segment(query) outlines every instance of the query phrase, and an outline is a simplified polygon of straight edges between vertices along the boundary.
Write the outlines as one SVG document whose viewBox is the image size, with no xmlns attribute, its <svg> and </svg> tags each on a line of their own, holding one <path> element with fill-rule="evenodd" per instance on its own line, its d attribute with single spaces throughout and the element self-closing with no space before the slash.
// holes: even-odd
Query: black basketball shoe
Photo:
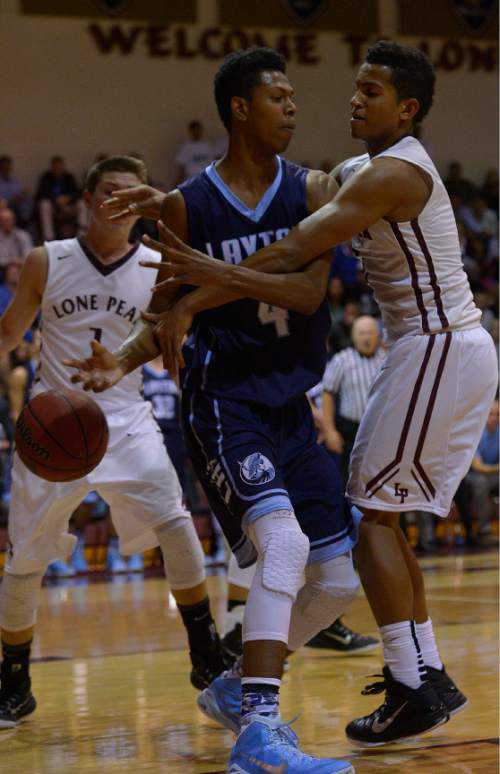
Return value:
<svg viewBox="0 0 500 774">
<path fill-rule="evenodd" d="M 306 645 L 313 648 L 332 650 L 349 655 L 354 655 L 363 654 L 371 651 L 379 645 L 379 640 L 370 636 L 366 636 L 358 633 L 346 626 L 339 617 L 332 625 L 316 634 Z"/>
<path fill-rule="evenodd" d="M 366 687 L 362 692 L 364 695 L 377 694 L 385 691 L 385 702 L 370 715 L 351 721 L 346 728 L 346 736 L 358 745 L 367 747 L 378 746 L 401 741 L 425 733 L 449 720 L 448 711 L 428 679 L 417 689 L 413 689 L 395 680 L 386 666 L 383 671 L 383 681 Z"/>
<path fill-rule="evenodd" d="M 222 637 L 221 642 L 222 649 L 225 655 L 230 659 L 234 660 L 242 655 L 243 650 L 242 635 L 242 623 L 236 622 L 233 628 Z"/>
<path fill-rule="evenodd" d="M 221 646 L 218 636 L 213 647 L 208 651 L 204 653 L 199 652 L 190 652 L 190 656 L 192 667 L 190 678 L 191 684 L 197 689 L 201 691 L 208 687 L 215 678 L 229 667 L 233 663 L 234 659 L 226 656 Z"/>
<path fill-rule="evenodd" d="M 458 688 L 447 673 L 444 667 L 440 670 L 434 668 L 426 665 L 427 672 L 430 683 L 448 711 L 450 717 L 464 709 L 468 702 L 467 698 Z"/>
<path fill-rule="evenodd" d="M 23 717 L 25 717 L 34 712 L 36 705 L 36 701 L 31 691 L 31 684 L 29 680 L 28 682 L 13 690 L 8 690 L 4 689 L 0 690 L 0 729 L 6 729 L 15 727 Z"/>
</svg>

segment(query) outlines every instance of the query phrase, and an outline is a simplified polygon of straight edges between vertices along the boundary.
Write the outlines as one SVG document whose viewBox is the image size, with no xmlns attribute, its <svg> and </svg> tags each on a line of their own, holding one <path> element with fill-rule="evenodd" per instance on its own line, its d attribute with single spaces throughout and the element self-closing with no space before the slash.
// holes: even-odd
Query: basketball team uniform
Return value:
<svg viewBox="0 0 500 774">
<path fill-rule="evenodd" d="M 199 314 L 184 350 L 187 368 L 183 376 L 181 409 L 186 443 L 196 472 L 240 566 L 251 564 L 256 554 L 244 531 L 251 521 L 278 509 L 293 509 L 304 533 L 310 538 L 310 562 L 320 562 L 348 551 L 356 541 L 356 529 L 341 489 L 340 477 L 332 460 L 316 443 L 316 431 L 305 392 L 320 381 L 326 364 L 326 341 L 330 322 L 326 300 L 314 314 L 306 316 L 246 298 Z M 190 245 L 226 262 L 238 263 L 261 247 L 285 236 L 291 228 L 306 216 L 306 169 L 278 158 L 278 174 L 254 211 L 242 203 L 223 182 L 213 164 L 200 174 L 180 186 L 186 205 Z"/>
<path fill-rule="evenodd" d="M 454 494 L 469 468 L 495 394 L 497 383 L 497 361 L 492 339 L 480 325 L 481 311 L 476 307 L 462 264 L 456 224 L 449 198 L 439 174 L 423 146 L 414 137 L 405 137 L 374 158 L 388 157 L 402 159 L 425 171 L 432 181 L 432 191 L 422 212 L 412 221 L 395 223 L 382 219 L 353 239 L 353 249 L 363 262 L 365 273 L 381 311 L 390 349 L 387 358 L 371 388 L 352 454 L 347 493 L 353 503 L 371 509 L 389 511 L 425 510 L 444 517 L 448 514 Z M 370 161 L 366 154 L 347 161 L 341 172 L 342 183 Z"/>
<path fill-rule="evenodd" d="M 142 378 L 139 370 L 129 374 L 109 390 L 92 396 L 106 415 L 110 433 L 108 451 L 99 465 L 85 477 L 69 483 L 50 483 L 36 476 L 14 455 L 9 531 L 11 549 L 6 568 L 12 575 L 39 571 L 52 561 L 70 555 L 77 539 L 67 532 L 69 517 L 86 495 L 95 490 L 109 504 L 120 541 L 120 552 L 130 554 L 159 544 L 152 529 L 184 513 L 181 490 L 173 465 L 169 459 L 149 403 L 141 396 Z M 34 396 L 48 389 L 70 387 L 71 370 L 62 364 L 63 359 L 88 357 L 90 339 L 100 340 L 110 350 L 116 349 L 128 335 L 132 325 L 150 300 L 151 277 L 139 265 L 140 259 L 153 260 L 157 254 L 142 245 L 136 245 L 120 260 L 109 266 L 102 265 L 79 239 L 70 239 L 45 243 L 48 256 L 48 274 L 41 304 L 42 345 L 39 366 L 32 392 Z"/>
<path fill-rule="evenodd" d="M 143 393 L 146 400 L 151 402 L 154 417 L 160 427 L 168 454 L 175 468 L 181 487 L 183 486 L 187 454 L 180 424 L 180 405 L 179 394 L 177 386 L 167 370 L 159 372 L 150 365 L 146 363 L 143 368 Z"/>
</svg>

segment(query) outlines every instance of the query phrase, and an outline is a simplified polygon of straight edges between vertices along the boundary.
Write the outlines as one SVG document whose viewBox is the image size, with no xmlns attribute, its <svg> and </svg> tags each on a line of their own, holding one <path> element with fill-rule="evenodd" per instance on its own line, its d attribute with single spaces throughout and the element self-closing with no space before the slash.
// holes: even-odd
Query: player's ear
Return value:
<svg viewBox="0 0 500 774">
<path fill-rule="evenodd" d="M 235 96 L 231 98 L 231 110 L 233 118 L 238 121 L 244 122 L 248 119 L 249 106 L 248 101 L 242 97 Z"/>
<path fill-rule="evenodd" d="M 82 197 L 86 207 L 89 208 L 90 206 L 92 195 L 87 189 L 83 193 L 83 197 Z"/>
<path fill-rule="evenodd" d="M 406 121 L 413 120 L 417 114 L 420 108 L 420 102 L 415 98 L 410 98 L 402 101 L 400 108 L 400 119 Z"/>
</svg>

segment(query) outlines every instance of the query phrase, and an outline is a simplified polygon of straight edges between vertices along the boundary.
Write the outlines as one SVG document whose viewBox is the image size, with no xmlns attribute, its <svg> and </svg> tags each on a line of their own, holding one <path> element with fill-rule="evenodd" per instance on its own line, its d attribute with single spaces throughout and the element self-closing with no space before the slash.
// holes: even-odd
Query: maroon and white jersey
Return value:
<svg viewBox="0 0 500 774">
<path fill-rule="evenodd" d="M 103 265 L 90 251 L 83 241 L 78 239 L 49 241 L 44 244 L 48 257 L 48 274 L 41 305 L 42 344 L 39 367 L 33 390 L 34 396 L 43 390 L 71 387 L 70 379 L 72 371 L 61 362 L 69 358 L 87 358 L 90 353 L 90 341 L 95 338 L 111 351 L 117 349 L 129 334 L 134 323 L 148 304 L 151 297 L 151 274 L 139 265 L 139 260 L 156 260 L 157 253 L 141 244 L 133 245 L 125 256 L 111 265 Z M 151 404 L 143 400 L 141 370 L 139 369 L 125 376 L 119 383 L 105 392 L 92 394 L 93 399 L 99 404 L 110 420 L 119 422 L 124 410 L 134 407 L 142 418 L 151 414 Z M 130 422 L 130 416 L 126 414 L 125 422 Z"/>
<path fill-rule="evenodd" d="M 432 179 L 433 187 L 427 203 L 418 217 L 411 221 L 393 223 L 383 218 L 352 240 L 353 251 L 362 260 L 368 284 L 373 288 L 375 298 L 380 308 L 390 344 L 406 335 L 427 334 L 450 330 L 464 330 L 476 327 L 480 324 L 481 312 L 475 305 L 467 277 L 463 268 L 455 218 L 447 192 L 433 162 L 420 142 L 413 137 L 406 136 L 386 150 L 372 158 L 388 157 L 401 159 L 423 169 Z M 348 160 L 341 169 L 341 181 L 345 182 L 371 159 L 365 154 Z"/>
</svg>

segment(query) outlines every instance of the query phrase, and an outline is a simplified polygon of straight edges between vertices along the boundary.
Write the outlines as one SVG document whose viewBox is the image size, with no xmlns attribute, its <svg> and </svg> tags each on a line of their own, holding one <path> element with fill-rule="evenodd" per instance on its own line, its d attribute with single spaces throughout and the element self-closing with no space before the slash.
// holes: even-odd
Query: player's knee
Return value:
<svg viewBox="0 0 500 774">
<path fill-rule="evenodd" d="M 351 555 L 347 553 L 318 564 L 310 565 L 306 571 L 306 582 L 300 592 L 297 602 L 297 611 L 310 628 L 319 631 L 329 626 L 344 613 L 357 595 L 359 588 L 359 581 L 352 563 Z M 302 642 L 295 643 L 291 634 L 289 645 L 291 651 L 300 646 Z M 299 626 L 296 633 L 299 640 L 301 634 Z"/>
<path fill-rule="evenodd" d="M 166 575 L 172 589 L 181 590 L 195 587 L 205 580 L 204 557 L 202 548 L 191 517 L 187 514 L 168 522 L 155 529 L 163 556 Z"/>
<path fill-rule="evenodd" d="M 22 575 L 14 575 L 6 571 L 0 586 L 0 628 L 10 632 L 16 632 L 31 628 L 36 622 L 36 615 L 39 591 L 41 586 L 44 571 Z"/>
<path fill-rule="evenodd" d="M 278 530 L 268 535 L 267 539 L 262 549 L 262 555 L 259 559 L 262 567 L 262 586 L 269 591 L 290 596 L 294 601 L 303 581 L 303 575 L 310 549 L 309 541 L 305 534 L 299 529 Z"/>
</svg>

